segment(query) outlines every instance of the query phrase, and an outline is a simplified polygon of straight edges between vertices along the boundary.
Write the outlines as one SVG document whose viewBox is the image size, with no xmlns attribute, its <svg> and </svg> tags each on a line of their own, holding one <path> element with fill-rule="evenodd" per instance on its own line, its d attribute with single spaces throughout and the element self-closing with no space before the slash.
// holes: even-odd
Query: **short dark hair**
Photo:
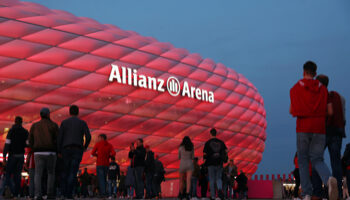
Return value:
<svg viewBox="0 0 350 200">
<path fill-rule="evenodd" d="M 312 61 L 308 61 L 304 64 L 303 68 L 305 73 L 306 73 L 310 75 L 315 76 L 316 74 L 317 69 L 317 65 Z"/>
<path fill-rule="evenodd" d="M 328 87 L 329 81 L 329 80 L 328 76 L 321 74 L 319 75 L 315 78 L 325 86 Z"/>
<path fill-rule="evenodd" d="M 79 107 L 75 105 L 71 105 L 69 111 L 70 115 L 77 116 L 79 113 Z"/>
<path fill-rule="evenodd" d="M 107 138 L 106 134 L 101 134 L 97 137 L 100 137 L 104 139 L 105 140 L 107 140 Z"/>
<path fill-rule="evenodd" d="M 142 138 L 138 138 L 138 141 L 143 144 L 143 139 Z"/>
<path fill-rule="evenodd" d="M 21 125 L 23 121 L 22 117 L 18 116 L 16 116 L 15 119 L 15 124 L 20 124 Z"/>
<path fill-rule="evenodd" d="M 215 128 L 213 128 L 210 130 L 210 134 L 213 136 L 216 136 L 217 132 Z"/>
<path fill-rule="evenodd" d="M 115 161 L 115 156 L 111 156 L 111 160 L 114 161 Z"/>
</svg>

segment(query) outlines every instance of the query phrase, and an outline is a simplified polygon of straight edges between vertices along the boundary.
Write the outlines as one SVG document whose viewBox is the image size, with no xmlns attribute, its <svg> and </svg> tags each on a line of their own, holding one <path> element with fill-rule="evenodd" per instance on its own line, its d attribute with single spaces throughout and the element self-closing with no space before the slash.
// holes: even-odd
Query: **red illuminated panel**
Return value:
<svg viewBox="0 0 350 200">
<path fill-rule="evenodd" d="M 229 151 L 229 158 L 234 159 L 238 167 L 250 176 L 256 171 L 265 147 L 266 131 L 266 115 L 263 100 L 254 85 L 242 75 L 227 67 L 210 59 L 204 59 L 198 54 L 191 54 L 186 49 L 176 48 L 172 44 L 159 42 L 153 38 L 142 36 L 132 31 L 125 31 L 113 25 L 105 25 L 88 18 L 77 17 L 65 11 L 51 10 L 38 4 L 14 0 L 8 1 L 0 0 L 0 147 L 2 147 L 10 126 L 17 115 L 23 116 L 25 128 L 30 128 L 31 124 L 40 118 L 39 112 L 42 107 L 49 107 L 51 111 L 51 118 L 58 123 L 68 117 L 69 104 L 77 104 L 80 108 L 80 117 L 88 123 L 93 137 L 88 151 L 84 154 L 81 166 L 93 171 L 96 159 L 90 156 L 92 146 L 96 143 L 97 136 L 102 133 L 106 134 L 116 151 L 116 159 L 121 165 L 124 171 L 129 164 L 128 153 L 130 144 L 140 138 L 157 154 L 165 167 L 168 179 L 176 177 L 179 164 L 177 151 L 183 137 L 188 136 L 192 139 L 195 147 L 195 155 L 201 160 L 205 141 L 209 139 L 209 130 L 214 127 L 218 130 L 218 137 L 226 143 Z M 112 68 L 111 64 L 137 71 L 138 76 L 151 77 L 164 80 L 160 89 L 138 87 L 109 80 Z M 168 77 L 175 77 L 183 89 L 188 83 L 190 92 L 174 96 L 170 95 L 174 88 L 167 88 Z M 212 102 L 198 99 L 203 99 L 208 91 L 213 92 L 214 97 Z M 126 74 L 126 78 L 135 76 Z"/>
</svg>

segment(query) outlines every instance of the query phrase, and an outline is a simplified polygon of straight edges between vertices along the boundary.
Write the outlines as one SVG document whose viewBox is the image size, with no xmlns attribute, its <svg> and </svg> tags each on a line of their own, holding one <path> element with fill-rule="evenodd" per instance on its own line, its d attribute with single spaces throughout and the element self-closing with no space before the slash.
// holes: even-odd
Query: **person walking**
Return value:
<svg viewBox="0 0 350 200">
<path fill-rule="evenodd" d="M 58 140 L 58 151 L 59 157 L 63 158 L 64 171 L 63 172 L 63 194 L 65 198 L 72 199 L 73 197 L 74 180 L 79 169 L 79 166 L 82 159 L 83 153 L 88 147 L 90 143 L 91 137 L 90 131 L 85 121 L 79 119 L 79 107 L 75 105 L 71 105 L 69 111 L 70 117 L 62 121 L 60 128 Z"/>
<path fill-rule="evenodd" d="M 342 195 L 342 172 L 341 153 L 342 141 L 345 137 L 345 100 L 338 92 L 334 91 L 330 91 L 328 94 L 328 103 L 331 104 L 332 111 L 332 115 L 328 116 L 326 122 L 326 148 L 328 148 L 331 164 L 332 174 L 337 180 L 339 197 L 343 196 Z M 324 75 L 319 75 L 315 78 L 318 80 L 326 87 L 328 88 L 329 80 L 328 76 Z"/>
<path fill-rule="evenodd" d="M 161 183 L 165 180 L 164 178 L 165 172 L 164 167 L 160 160 L 158 155 L 156 155 L 155 158 L 155 171 L 153 179 L 153 189 L 155 193 L 155 197 L 159 199 L 160 197 L 161 199 Z"/>
<path fill-rule="evenodd" d="M 116 197 L 117 187 L 117 179 L 119 179 L 120 175 L 120 168 L 118 164 L 116 163 L 115 158 L 113 155 L 111 158 L 111 161 L 109 165 L 108 172 L 108 188 L 109 198 L 113 198 L 111 197 L 114 196 Z"/>
<path fill-rule="evenodd" d="M 80 175 L 79 179 L 81 183 L 81 192 L 83 197 L 85 198 L 89 197 L 88 187 L 91 183 L 91 177 L 87 170 L 87 168 L 84 168 L 84 172 Z"/>
<path fill-rule="evenodd" d="M 297 153 L 296 151 L 294 158 L 294 162 L 295 168 L 293 171 L 293 175 L 295 180 L 295 184 L 294 188 L 293 193 L 294 200 L 298 200 L 299 198 L 299 194 L 300 180 L 299 167 Z"/>
<path fill-rule="evenodd" d="M 233 189 L 235 178 L 238 174 L 237 173 L 237 167 L 234 163 L 232 159 L 231 158 L 229 162 L 224 169 L 224 171 L 223 175 L 224 175 L 226 180 L 226 184 L 224 184 L 223 189 L 224 193 L 224 197 L 225 199 L 227 198 L 231 199 L 231 198 L 233 194 Z"/>
<path fill-rule="evenodd" d="M 34 123 L 31 127 L 29 135 L 29 147 L 33 150 L 34 154 L 35 168 L 35 176 L 34 180 L 35 184 L 35 199 L 42 199 L 42 178 L 45 169 L 47 172 L 47 191 L 48 199 L 55 199 L 55 186 L 54 188 L 55 180 L 56 152 L 57 152 L 57 138 L 59 131 L 58 125 L 50 119 L 50 110 L 47 108 L 42 108 L 40 112 L 41 120 L 38 122 Z"/>
<path fill-rule="evenodd" d="M 200 175 L 200 167 L 198 163 L 198 157 L 195 157 L 193 160 L 193 166 L 194 168 L 191 179 L 191 196 L 195 198 L 198 198 L 197 192 L 197 188 L 198 182 Z"/>
<path fill-rule="evenodd" d="M 238 187 L 237 189 L 239 197 L 238 198 L 239 200 L 242 199 L 246 199 L 246 193 L 248 190 L 247 183 L 248 179 L 244 172 L 241 169 L 239 176 L 238 174 L 237 181 Z"/>
<path fill-rule="evenodd" d="M 114 150 L 112 146 L 107 140 L 107 136 L 104 134 L 100 134 L 98 137 L 98 141 L 95 145 L 91 153 L 92 156 L 96 156 L 97 158 L 96 166 L 96 170 L 98 181 L 99 187 L 100 197 L 106 197 L 107 176 L 109 165 L 109 160 L 110 158 L 115 156 L 116 152 Z"/>
<path fill-rule="evenodd" d="M 179 148 L 178 153 L 180 161 L 179 174 L 179 194 L 180 198 L 182 198 L 186 197 L 186 199 L 190 199 L 191 197 L 190 193 L 191 185 L 191 181 L 192 175 L 194 168 L 193 164 L 194 154 L 194 148 L 193 144 L 191 140 L 188 136 L 185 136 L 182 141 Z M 186 194 L 183 194 L 184 189 L 185 187 L 184 183 L 186 183 Z"/>
<path fill-rule="evenodd" d="M 219 198 L 222 200 L 224 199 L 224 197 L 222 189 L 222 181 L 223 163 L 228 161 L 227 160 L 227 148 L 224 142 L 219 139 L 216 138 L 217 130 L 213 128 L 210 130 L 211 138 L 211 139 L 206 142 L 203 151 L 203 157 L 205 160 L 205 162 L 208 167 L 209 180 L 210 184 L 210 189 L 211 199 L 215 199 L 216 195 L 216 189 L 217 187 Z"/>
<path fill-rule="evenodd" d="M 299 80 L 290 90 L 290 98 L 291 102 L 290 109 L 292 116 L 297 118 L 296 126 L 297 138 L 297 150 L 302 192 L 302 197 L 307 200 L 311 199 L 312 191 L 312 185 L 308 168 L 310 160 L 312 165 L 320 176 L 325 186 L 328 186 L 328 191 L 330 200 L 336 200 L 338 197 L 338 193 L 337 180 L 333 177 L 332 177 L 328 168 L 324 162 L 323 153 L 324 155 L 324 148 L 326 144 L 326 118 L 327 114 L 332 114 L 332 109 L 331 104 L 327 104 L 328 92 L 326 87 L 322 85 L 319 81 L 314 79 L 317 69 L 317 65 L 311 61 L 307 61 L 303 67 L 303 79 Z"/>
<path fill-rule="evenodd" d="M 153 179 L 155 171 L 154 153 L 147 144 L 145 147 L 146 151 L 145 166 L 145 181 L 146 195 L 146 199 L 150 198 L 154 198 L 155 194 L 155 193 L 152 186 L 153 184 Z"/>
<path fill-rule="evenodd" d="M 15 123 L 9 131 L 6 138 L 3 154 L 4 162 L 6 166 L 5 185 L 9 185 L 13 196 L 17 198 L 20 194 L 21 182 L 21 174 L 24 162 L 24 158 L 25 148 L 27 146 L 26 142 L 28 138 L 29 133 L 22 125 L 22 117 L 18 116 L 15 119 Z M 11 186 L 12 179 L 14 182 L 14 187 Z M 8 153 L 8 159 L 6 159 Z"/>
<path fill-rule="evenodd" d="M 129 154 L 129 158 L 133 160 L 132 165 L 133 163 L 133 168 L 135 181 L 135 185 L 136 199 L 142 199 L 144 196 L 144 184 L 143 177 L 145 165 L 145 163 L 146 149 L 144 148 L 143 141 L 140 137 L 136 143 L 136 149 L 133 143 L 131 145 Z"/>
</svg>

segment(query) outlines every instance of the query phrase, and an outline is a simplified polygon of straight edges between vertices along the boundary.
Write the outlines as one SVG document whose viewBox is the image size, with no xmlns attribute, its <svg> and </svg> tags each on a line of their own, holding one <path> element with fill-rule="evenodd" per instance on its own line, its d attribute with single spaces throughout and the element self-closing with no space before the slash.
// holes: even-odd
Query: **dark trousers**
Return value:
<svg viewBox="0 0 350 200">
<path fill-rule="evenodd" d="M 145 184 L 146 190 L 146 195 L 148 198 L 152 198 L 155 194 L 155 193 L 152 186 L 153 184 L 153 179 L 154 173 L 150 172 L 148 172 L 145 174 L 146 182 L 146 186 Z"/>
<path fill-rule="evenodd" d="M 64 168 L 63 177 L 63 192 L 64 196 L 68 198 L 72 198 L 73 194 L 73 190 L 75 182 L 75 178 L 79 169 L 79 166 L 82 159 L 83 151 L 82 149 L 74 148 L 68 148 L 70 149 L 65 148 L 62 152 Z"/>
<path fill-rule="evenodd" d="M 6 173 L 5 184 L 4 186 L 8 185 L 10 187 L 12 194 L 16 197 L 20 194 L 21 184 L 21 174 L 24 162 L 24 155 L 10 155 L 6 166 Z M 11 179 L 12 180 L 11 176 L 13 175 L 14 186 L 13 187 Z"/>
<path fill-rule="evenodd" d="M 201 191 L 201 197 L 203 198 L 207 197 L 208 185 L 208 181 L 204 180 L 202 180 L 200 181 Z"/>
<path fill-rule="evenodd" d="M 299 169 L 295 169 L 293 172 L 293 173 L 295 180 L 295 185 L 293 193 L 294 198 L 298 198 L 299 194 L 300 180 Z"/>
<path fill-rule="evenodd" d="M 144 167 L 135 167 L 134 170 L 135 182 L 135 186 L 136 198 L 139 199 L 143 198 L 144 196 L 144 184 L 143 177 Z"/>
<path fill-rule="evenodd" d="M 99 185 L 99 189 L 101 197 L 102 196 L 106 196 L 107 177 L 108 169 L 110 167 L 106 166 L 97 166 L 96 168 L 98 181 Z"/>
<path fill-rule="evenodd" d="M 326 147 L 328 147 L 328 149 L 330 157 L 331 164 L 332 174 L 337 180 L 339 196 L 340 198 L 342 195 L 342 170 L 341 157 L 342 137 L 340 136 L 330 136 L 326 135 Z M 329 129 L 327 129 L 327 132 L 331 130 Z"/>
<path fill-rule="evenodd" d="M 154 193 L 155 196 L 159 196 L 161 192 L 161 184 L 162 180 L 160 180 L 160 178 L 156 176 L 154 176 L 152 181 L 152 185 Z"/>
</svg>

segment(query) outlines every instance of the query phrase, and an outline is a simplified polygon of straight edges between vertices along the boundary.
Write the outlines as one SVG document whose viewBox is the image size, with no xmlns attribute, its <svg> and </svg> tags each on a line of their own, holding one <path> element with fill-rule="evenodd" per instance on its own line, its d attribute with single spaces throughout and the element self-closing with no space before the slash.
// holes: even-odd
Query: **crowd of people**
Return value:
<svg viewBox="0 0 350 200">
<path fill-rule="evenodd" d="M 290 90 L 290 99 L 291 101 L 290 112 L 292 116 L 297 118 L 296 123 L 297 152 L 294 159 L 295 167 L 294 174 L 296 185 L 294 192 L 294 199 L 300 198 L 308 200 L 312 199 L 320 199 L 328 197 L 331 200 L 335 200 L 343 198 L 343 188 L 350 183 L 350 145 L 348 144 L 342 159 L 341 154 L 342 140 L 345 136 L 345 100 L 337 91 L 328 91 L 329 78 L 325 75 L 318 75 L 316 78 L 317 65 L 311 61 L 307 61 L 303 67 L 303 79 L 299 80 Z M 324 150 L 328 148 L 331 166 L 331 172 L 324 161 Z M 301 185 L 301 194 L 299 197 L 299 185 Z M 346 181 L 342 182 L 343 176 L 346 176 Z"/>
<path fill-rule="evenodd" d="M 116 153 L 113 146 L 109 143 L 105 134 L 99 134 L 90 156 L 96 157 L 96 175 L 88 173 L 87 167 L 82 173 L 79 169 L 83 154 L 90 145 L 91 135 L 87 123 L 79 118 L 79 107 L 73 104 L 69 109 L 70 117 L 62 121 L 59 127 L 50 117 L 50 111 L 47 107 L 40 110 L 41 119 L 33 124 L 28 132 L 22 125 L 23 121 L 21 117 L 17 116 L 14 124 L 7 135 L 3 152 L 4 161 L 0 165 L 0 197 L 6 196 L 16 198 L 26 196 L 33 199 L 54 199 L 58 198 L 73 199 L 77 197 L 89 197 L 114 198 L 119 197 L 142 199 L 161 198 L 161 184 L 165 179 L 165 170 L 157 155 L 148 146 L 143 144 L 143 140 L 139 138 L 136 142 L 131 144 L 129 154 L 130 163 L 125 173 L 121 171 L 115 157 Z M 216 129 L 210 129 L 211 139 L 205 143 L 203 154 L 203 165 L 198 165 L 198 158 L 194 157 L 194 146 L 189 136 L 185 136 L 179 148 L 180 165 L 179 170 L 179 198 L 186 198 L 199 197 L 197 187 L 201 188 L 200 197 L 207 197 L 207 192 L 210 191 L 210 199 L 221 198 L 219 199 L 246 198 L 247 190 L 247 177 L 241 170 L 239 175 L 232 159 L 224 168 L 224 163 L 228 162 L 227 148 L 224 142 L 216 138 Z M 29 177 L 25 179 L 22 175 L 23 170 L 28 171 Z M 28 154 L 25 162 L 25 153 Z"/>
</svg>

